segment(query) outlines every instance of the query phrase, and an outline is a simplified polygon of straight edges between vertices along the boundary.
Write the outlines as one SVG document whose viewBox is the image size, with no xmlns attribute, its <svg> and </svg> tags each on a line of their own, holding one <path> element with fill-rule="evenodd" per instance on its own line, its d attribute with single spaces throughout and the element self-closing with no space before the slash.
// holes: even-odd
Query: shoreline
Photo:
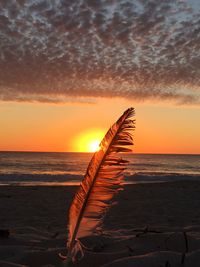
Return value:
<svg viewBox="0 0 200 267">
<path fill-rule="evenodd" d="M 11 173 L 13 174 L 0 174 L 0 187 L 3 186 L 45 186 L 79 186 L 84 176 L 80 174 L 37 174 L 38 173 L 30 174 L 17 174 Z M 152 172 L 136 172 L 133 174 L 128 174 L 130 173 L 125 174 L 125 178 L 122 182 L 123 185 L 127 186 L 127 185 L 163 183 L 179 182 L 184 181 L 182 182 L 200 181 L 200 173 L 184 173 Z"/>
</svg>

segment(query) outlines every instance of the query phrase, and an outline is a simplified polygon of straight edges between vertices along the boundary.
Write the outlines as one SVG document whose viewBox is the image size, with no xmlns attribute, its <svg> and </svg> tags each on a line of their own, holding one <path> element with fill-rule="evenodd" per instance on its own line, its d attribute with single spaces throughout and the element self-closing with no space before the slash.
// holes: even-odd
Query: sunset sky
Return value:
<svg viewBox="0 0 200 267">
<path fill-rule="evenodd" d="M 107 1 L 99 0 L 71 1 L 57 0 L 53 1 L 41 0 L 0 1 L 0 150 L 47 151 L 92 151 L 92 144 L 103 137 L 108 128 L 128 107 L 136 107 L 136 129 L 134 135 L 135 144 L 134 153 L 200 153 L 200 9 L 199 0 L 175 0 L 163 1 L 151 0 L 147 1 L 139 0 L 111 0 Z"/>
</svg>

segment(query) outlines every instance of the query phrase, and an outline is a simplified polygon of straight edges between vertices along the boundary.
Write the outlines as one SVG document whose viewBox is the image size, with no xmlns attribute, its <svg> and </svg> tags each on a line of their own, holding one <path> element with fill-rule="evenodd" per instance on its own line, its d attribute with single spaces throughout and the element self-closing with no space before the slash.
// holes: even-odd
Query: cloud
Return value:
<svg viewBox="0 0 200 267">
<path fill-rule="evenodd" d="M 107 1 L 99 0 L 71 1 L 57 0 L 53 1 L 41 0 L 0 1 L 0 100 L 5 101 L 21 101 L 60 102 L 71 101 L 80 97 L 85 97 L 87 102 L 90 97 L 121 97 L 141 101 L 151 99 L 165 100 L 183 104 L 200 104 L 200 8 L 197 1 L 193 0 L 188 1 L 172 0 L 167 1 L 121 0 L 117 1 L 111 0 Z"/>
</svg>

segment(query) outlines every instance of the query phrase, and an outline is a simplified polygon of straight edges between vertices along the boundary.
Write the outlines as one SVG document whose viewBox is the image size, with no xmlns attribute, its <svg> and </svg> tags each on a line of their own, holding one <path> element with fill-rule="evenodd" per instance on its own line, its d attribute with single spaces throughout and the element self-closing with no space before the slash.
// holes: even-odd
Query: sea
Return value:
<svg viewBox="0 0 200 267">
<path fill-rule="evenodd" d="M 0 185 L 19 186 L 43 186 L 47 185 L 58 186 L 64 186 L 79 185 L 84 176 L 86 170 L 92 156 L 92 153 L 50 152 L 0 152 Z M 124 173 L 124 184 L 146 183 L 163 182 L 186 180 L 200 180 L 200 155 L 172 154 L 132 154 L 121 154 L 121 157 L 129 161 L 126 171 Z"/>
</svg>

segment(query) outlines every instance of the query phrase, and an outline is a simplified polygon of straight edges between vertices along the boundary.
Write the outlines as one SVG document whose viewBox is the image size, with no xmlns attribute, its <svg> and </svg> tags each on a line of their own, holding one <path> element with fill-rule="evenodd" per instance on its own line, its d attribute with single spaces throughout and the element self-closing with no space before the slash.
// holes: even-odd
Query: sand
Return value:
<svg viewBox="0 0 200 267">
<path fill-rule="evenodd" d="M 96 267 L 101 266 L 118 267 L 135 266 L 139 267 L 182 266 L 195 267 L 200 265 L 200 182 L 192 182 L 182 181 L 182 182 L 147 184 L 126 185 L 124 189 L 117 197 L 118 204 L 111 208 L 105 219 L 102 231 L 99 235 L 85 238 L 81 241 L 89 248 L 82 260 L 69 266 L 87 266 Z M 1 186 L 0 191 L 0 229 L 9 229 L 10 233 L 9 238 L 0 238 L 0 267 L 22 266 L 39 267 L 64 266 L 58 254 L 66 254 L 65 244 L 66 238 L 67 212 L 73 195 L 77 187 L 68 186 L 64 187 L 49 186 L 45 187 L 23 187 Z"/>
</svg>

